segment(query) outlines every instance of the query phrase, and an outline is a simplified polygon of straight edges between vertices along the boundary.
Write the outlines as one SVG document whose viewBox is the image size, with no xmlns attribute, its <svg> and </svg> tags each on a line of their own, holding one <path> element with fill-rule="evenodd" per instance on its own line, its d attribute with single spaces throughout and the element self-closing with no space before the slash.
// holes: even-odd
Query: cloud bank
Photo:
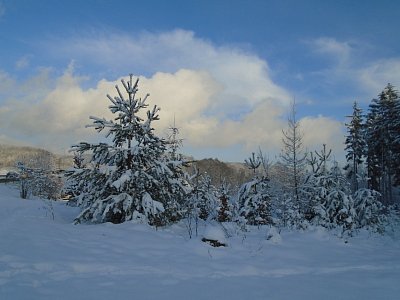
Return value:
<svg viewBox="0 0 400 300">
<path fill-rule="evenodd" d="M 53 78 L 50 69 L 42 69 L 33 77 L 19 83 L 8 74 L 0 72 L 0 93 L 5 101 L 0 105 L 1 135 L 3 140 L 24 140 L 34 145 L 48 148 L 54 151 L 60 151 L 81 140 L 93 140 L 96 135 L 92 129 L 85 128 L 89 116 L 110 117 L 107 107 L 109 103 L 106 94 L 115 95 L 114 85 L 131 72 L 140 77 L 139 94 L 150 93 L 149 104 L 161 106 L 160 121 L 154 124 L 159 134 L 164 134 L 175 118 L 188 152 L 195 150 L 197 157 L 215 157 L 213 150 L 226 149 L 227 156 L 219 158 L 227 160 L 242 160 L 259 147 L 275 155 L 281 147 L 282 130 L 286 125 L 286 114 L 292 95 L 272 80 L 268 63 L 252 53 L 245 52 L 234 47 L 221 47 L 194 36 L 192 32 L 176 30 L 171 32 L 156 34 L 144 34 L 134 37 L 123 34 L 65 39 L 56 43 L 45 44 L 49 55 L 63 55 L 75 60 L 77 65 L 83 62 L 102 65 L 102 69 L 112 70 L 101 78 L 89 79 L 77 75 L 72 64 L 60 76 Z M 308 117 L 303 120 L 305 141 L 308 147 L 328 141 L 337 141 L 336 145 L 341 144 L 342 139 L 340 122 L 324 117 Z M 11 91 L 20 91 L 15 96 Z"/>
</svg>

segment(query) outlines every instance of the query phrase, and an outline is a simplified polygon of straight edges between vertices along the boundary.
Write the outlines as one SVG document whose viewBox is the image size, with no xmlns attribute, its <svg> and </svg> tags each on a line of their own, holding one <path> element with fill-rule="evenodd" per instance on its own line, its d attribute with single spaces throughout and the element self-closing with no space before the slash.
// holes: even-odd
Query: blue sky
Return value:
<svg viewBox="0 0 400 300">
<path fill-rule="evenodd" d="M 150 92 L 150 103 L 161 106 L 161 120 L 156 128 L 163 135 L 175 116 L 185 142 L 184 151 L 197 157 L 217 157 L 224 160 L 241 161 L 260 147 L 274 158 L 281 146 L 281 131 L 284 127 L 290 101 L 295 97 L 304 135 L 305 146 L 310 150 L 319 147 L 323 142 L 333 149 L 337 157 L 343 157 L 344 117 L 351 113 L 352 102 L 357 99 L 364 109 L 388 82 L 400 87 L 400 40 L 398 36 L 400 3 L 396 1 L 131 1 L 15 1 L 0 0 L 0 142 L 44 147 L 59 152 L 64 152 L 72 144 L 81 140 L 94 140 L 93 132 L 84 128 L 90 115 L 102 116 L 107 114 L 106 92 L 112 94 L 115 82 L 130 73 L 140 77 L 143 93 Z"/>
</svg>

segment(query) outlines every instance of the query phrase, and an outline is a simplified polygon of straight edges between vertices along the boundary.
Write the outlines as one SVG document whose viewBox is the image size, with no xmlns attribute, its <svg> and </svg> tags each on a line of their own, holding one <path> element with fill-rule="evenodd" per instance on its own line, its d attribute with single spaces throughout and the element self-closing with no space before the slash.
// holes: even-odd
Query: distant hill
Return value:
<svg viewBox="0 0 400 300">
<path fill-rule="evenodd" d="M 11 170 L 16 168 L 16 163 L 19 161 L 23 162 L 27 165 L 33 167 L 39 167 L 38 164 L 50 164 L 53 168 L 58 169 L 64 169 L 68 167 L 72 166 L 72 156 L 63 156 L 54 154 L 49 151 L 43 149 L 37 148 L 32 147 L 22 146 L 0 145 L 0 169 L 6 169 Z"/>
<path fill-rule="evenodd" d="M 195 168 L 202 174 L 206 173 L 211 176 L 211 180 L 213 185 L 218 187 L 224 180 L 230 184 L 231 188 L 235 188 L 239 186 L 243 183 L 251 178 L 252 174 L 250 170 L 242 163 L 223 162 L 217 159 L 208 158 L 196 161 L 193 163 L 191 168 L 189 168 L 189 172 L 193 173 Z"/>
<path fill-rule="evenodd" d="M 64 170 L 72 166 L 73 164 L 73 155 L 58 155 L 46 150 L 38 148 L 23 146 L 0 145 L 0 170 L 15 170 L 17 161 L 22 161 L 27 165 L 33 167 L 44 167 L 40 165 L 51 165 L 53 169 Z M 230 184 L 232 188 L 235 188 L 250 178 L 252 175 L 249 169 L 245 167 L 243 163 L 224 162 L 217 159 L 208 158 L 194 161 L 188 169 L 188 173 L 194 173 L 195 166 L 201 174 L 207 173 L 211 177 L 213 185 L 218 186 L 225 180 Z"/>
</svg>

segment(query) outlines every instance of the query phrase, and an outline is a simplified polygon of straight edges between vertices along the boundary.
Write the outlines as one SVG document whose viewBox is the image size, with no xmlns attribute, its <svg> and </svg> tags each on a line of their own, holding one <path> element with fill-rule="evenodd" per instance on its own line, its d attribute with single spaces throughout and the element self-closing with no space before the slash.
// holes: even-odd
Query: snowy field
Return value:
<svg viewBox="0 0 400 300">
<path fill-rule="evenodd" d="M 200 237 L 189 239 L 183 224 L 157 231 L 147 226 L 130 223 L 115 225 L 110 224 L 92 225 L 71 225 L 78 211 L 61 203 L 54 203 L 54 221 L 46 202 L 39 200 L 23 200 L 18 197 L 18 191 L 10 185 L 0 184 L 0 299 L 175 299 L 364 299 L 400 299 L 400 243 L 398 238 L 374 236 L 363 233 L 346 243 L 321 229 L 315 229 L 304 232 L 285 232 L 267 241 L 265 228 L 235 235 L 227 240 L 229 246 L 225 248 L 214 248 L 202 242 Z M 202 225 L 200 232 L 211 231 Z"/>
</svg>

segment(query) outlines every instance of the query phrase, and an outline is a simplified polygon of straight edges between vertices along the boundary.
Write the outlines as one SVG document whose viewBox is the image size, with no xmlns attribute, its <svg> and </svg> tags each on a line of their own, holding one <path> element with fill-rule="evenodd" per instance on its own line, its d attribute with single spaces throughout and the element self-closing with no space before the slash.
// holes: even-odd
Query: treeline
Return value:
<svg viewBox="0 0 400 300">
<path fill-rule="evenodd" d="M 213 178 L 206 172 L 201 172 L 179 153 L 179 148 L 182 140 L 178 138 L 179 130 L 174 126 L 168 139 L 157 137 L 151 123 L 159 119 L 157 105 L 147 111 L 146 117 L 142 118 L 140 112 L 148 108 L 147 97 L 137 98 L 138 80 L 132 82 L 132 75 L 128 82 L 122 81 L 125 94 L 116 86 L 117 96 L 106 95 L 110 101 L 109 109 L 116 116 L 114 120 L 91 117 L 96 132 L 105 132 L 112 142 L 92 144 L 84 142 L 74 146 L 75 156 L 75 167 L 68 171 L 65 190 L 82 210 L 75 222 L 108 222 L 119 223 L 131 220 L 140 220 L 155 226 L 163 226 L 184 219 L 191 231 L 200 220 L 215 220 L 221 222 L 235 222 L 241 226 L 254 225 L 272 225 L 286 227 L 304 228 L 312 224 L 333 228 L 340 228 L 342 233 L 351 233 L 360 228 L 366 227 L 382 233 L 389 215 L 396 210 L 388 206 L 393 200 L 391 188 L 397 185 L 398 159 L 398 127 L 394 127 L 400 115 L 385 107 L 387 98 L 398 106 L 399 99 L 392 86 L 386 87 L 378 100 L 374 100 L 365 123 L 357 121 L 360 115 L 358 108 L 348 126 L 349 134 L 346 143 L 348 166 L 343 170 L 331 157 L 331 151 L 322 144 L 320 150 L 307 154 L 303 149 L 303 139 L 294 104 L 288 120 L 288 128 L 283 131 L 283 149 L 279 160 L 273 163 L 260 151 L 251 155 L 245 162 L 251 177 L 242 172 L 244 182 L 233 182 L 228 169 L 222 164 L 213 164 L 219 168 L 220 178 Z M 85 163 L 81 157 L 91 152 L 91 160 Z M 369 171 L 365 177 L 361 171 L 365 168 Z M 372 134 L 380 136 L 372 139 Z"/>
<path fill-rule="evenodd" d="M 137 98 L 138 84 L 131 76 L 128 81 L 121 80 L 123 89 L 116 86 L 117 96 L 106 95 L 110 101 L 109 109 L 116 117 L 112 120 L 90 116 L 93 128 L 98 132 L 104 132 L 110 143 L 91 143 L 83 142 L 72 147 L 74 166 L 66 171 L 63 195 L 70 197 L 70 203 L 82 208 L 75 221 L 97 223 L 108 222 L 119 223 L 134 220 L 147 223 L 154 226 L 163 226 L 183 220 L 187 226 L 190 235 L 196 234 L 199 221 L 235 222 L 239 227 L 268 225 L 280 227 L 305 228 L 313 224 L 339 230 L 341 234 L 351 235 L 361 227 L 383 233 L 388 223 L 397 218 L 398 212 L 395 203 L 400 170 L 399 97 L 393 86 L 388 85 L 377 98 L 373 100 L 365 116 L 355 103 L 347 128 L 346 149 L 347 165 L 343 169 L 332 158 L 332 151 L 322 143 L 321 149 L 310 152 L 304 151 L 303 136 L 293 103 L 286 128 L 282 133 L 283 146 L 279 160 L 272 162 L 260 149 L 245 160 L 243 169 L 212 159 L 195 162 L 182 156 L 179 151 L 182 143 L 177 126 L 172 126 L 168 138 L 160 138 L 155 133 L 151 123 L 159 120 L 158 107 L 149 108 L 147 103 L 148 95 L 143 98 Z M 36 171 L 40 182 L 46 183 L 52 192 L 46 194 L 44 189 L 39 188 L 41 194 L 52 198 L 54 182 L 45 180 L 46 172 Z M 21 165 L 21 173 L 33 171 Z M 24 176 L 34 181 L 35 176 Z"/>
<path fill-rule="evenodd" d="M 379 192 L 381 201 L 385 204 L 394 204 L 398 198 L 398 190 L 396 189 L 400 184 L 400 101 L 398 91 L 389 83 L 375 100 L 373 99 L 366 114 L 358 107 L 357 102 L 354 103 L 350 122 L 346 125 L 348 129 L 348 135 L 346 139 L 346 149 L 347 153 L 346 158 L 348 162 L 346 169 L 351 180 L 353 190 L 357 190 L 360 186 L 367 185 L 368 188 Z"/>
</svg>

